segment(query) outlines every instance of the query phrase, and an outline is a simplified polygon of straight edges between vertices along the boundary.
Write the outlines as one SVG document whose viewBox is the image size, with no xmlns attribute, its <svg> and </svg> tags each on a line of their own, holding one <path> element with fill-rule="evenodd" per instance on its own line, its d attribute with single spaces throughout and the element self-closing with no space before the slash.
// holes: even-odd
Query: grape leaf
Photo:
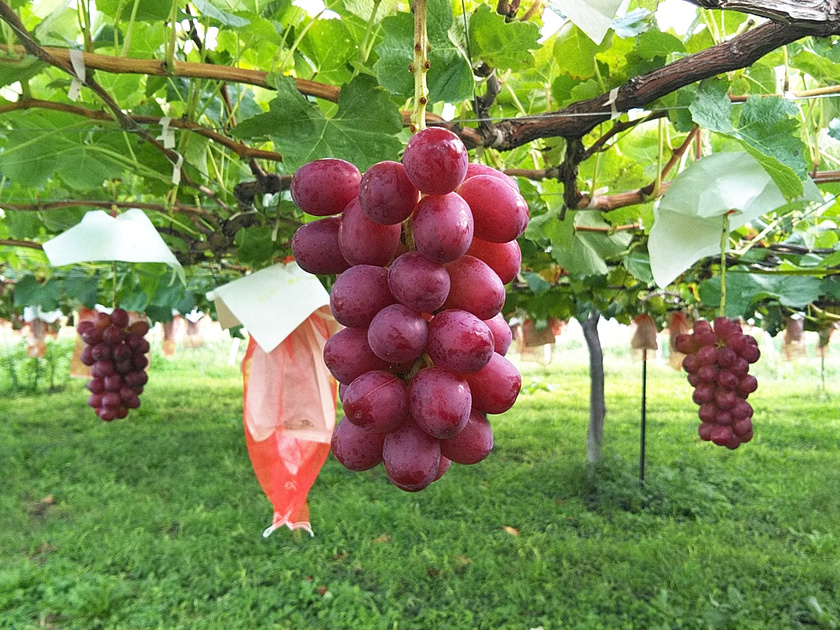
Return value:
<svg viewBox="0 0 840 630">
<path fill-rule="evenodd" d="M 123 0 L 97 0 L 96 4 L 96 8 L 100 11 L 109 16 L 117 16 L 117 12 L 121 11 L 119 17 L 123 20 L 130 20 L 136 6 L 136 19 L 147 22 L 161 22 L 166 20 L 170 15 L 173 0 L 144 0 L 141 2 L 126 2 Z"/>
<path fill-rule="evenodd" d="M 11 61 L 4 60 L 0 67 L 0 86 L 5 86 L 19 81 L 24 82 L 37 74 L 42 70 L 48 66 L 36 58 L 35 56 L 27 56 Z"/>
<path fill-rule="evenodd" d="M 536 24 L 529 22 L 508 22 L 485 4 L 479 6 L 469 20 L 469 34 L 472 45 L 472 55 L 485 61 L 489 66 L 499 69 L 524 70 L 534 65 L 534 57 L 531 51 L 539 48 L 539 29 Z"/>
<path fill-rule="evenodd" d="M 792 168 L 780 162 L 775 158 L 762 152 L 745 141 L 741 141 L 743 148 L 759 162 L 781 191 L 783 195 L 789 199 L 793 199 L 802 195 L 804 191 L 803 181 Z"/>
<path fill-rule="evenodd" d="M 571 274 L 588 276 L 606 274 L 609 269 L 604 259 L 616 257 L 624 251 L 633 236 L 626 233 L 615 234 L 575 231 L 576 226 L 610 227 L 597 213 L 583 211 L 568 215 L 561 222 L 557 209 L 532 219 L 524 236 L 533 240 L 546 237 L 551 243 L 550 253 L 553 259 Z"/>
<path fill-rule="evenodd" d="M 246 18 L 238 16 L 223 10 L 213 5 L 210 0 L 191 0 L 198 11 L 204 15 L 217 21 L 223 25 L 234 28 L 241 28 L 249 26 L 251 22 Z"/>
<path fill-rule="evenodd" d="M 98 300 L 98 290 L 99 282 L 97 276 L 82 275 L 71 271 L 64 279 L 63 287 L 65 297 L 69 300 L 78 302 L 83 306 L 87 308 L 93 308 L 96 304 Z"/>
<path fill-rule="evenodd" d="M 469 62 L 450 36 L 449 31 L 453 24 L 451 5 L 440 0 L 434 0 L 428 4 L 429 22 L 427 31 L 431 50 L 428 55 L 430 65 L 427 76 L 430 103 L 443 102 L 455 102 L 469 98 L 472 94 L 474 81 Z M 406 99 L 414 95 L 414 78 L 408 67 L 413 63 L 414 25 L 412 14 L 401 13 L 382 20 L 383 38 L 375 49 L 379 58 L 374 67 L 378 82 L 392 93 Z"/>
<path fill-rule="evenodd" d="M 358 48 L 349 31 L 341 20 L 331 20 L 319 19 L 314 22 L 304 38 L 300 43 L 300 50 L 311 62 L 314 66 L 316 73 L 314 78 L 320 81 L 335 84 L 341 84 L 350 80 L 352 76 L 348 62 L 356 56 Z"/>
<path fill-rule="evenodd" d="M 693 101 L 689 107 L 694 122 L 703 128 L 727 134 L 734 134 L 734 129 L 731 118 L 732 104 L 727 93 L 729 85 L 726 81 L 718 79 L 712 79 L 701 82 Z"/>
<path fill-rule="evenodd" d="M 363 170 L 381 160 L 396 160 L 403 143 L 395 136 L 402 130 L 402 117 L 397 108 L 390 100 L 384 90 L 378 89 L 371 77 L 360 75 L 342 88 L 336 113 L 330 118 L 298 92 L 293 78 L 281 77 L 276 81 L 277 95 L 271 102 L 269 111 L 241 122 L 233 131 L 240 138 L 270 137 L 284 156 L 284 161 L 291 171 L 307 162 L 324 157 L 336 157 L 350 161 Z"/>
<path fill-rule="evenodd" d="M 716 79 L 703 81 L 690 107 L 693 120 L 703 127 L 737 139 L 743 146 L 765 169 L 786 197 L 793 198 L 803 194 L 802 180 L 807 176 L 804 154 L 805 146 L 799 136 L 799 123 L 794 117 L 797 112 L 796 106 L 787 100 L 775 97 L 750 97 L 742 107 L 737 125 L 733 125 L 731 119 L 732 105 L 727 93 L 729 83 Z"/>
<path fill-rule="evenodd" d="M 658 57 L 667 58 L 674 53 L 681 53 L 686 51 L 681 40 L 674 35 L 656 30 L 649 30 L 637 36 L 634 51 L 635 54 L 644 59 L 650 60 Z"/>
<path fill-rule="evenodd" d="M 595 56 L 600 48 L 577 27 L 570 23 L 563 27 L 556 37 L 553 47 L 554 58 L 563 60 L 561 67 L 564 72 L 577 79 L 587 79 L 595 75 Z"/>
<path fill-rule="evenodd" d="M 57 308 L 63 292 L 63 288 L 61 280 L 57 278 L 51 278 L 42 284 L 31 274 L 25 274 L 16 284 L 14 290 L 14 305 L 19 307 L 32 306 L 39 306 L 45 311 L 51 311 Z"/>
<path fill-rule="evenodd" d="M 807 177 L 807 168 L 804 155 L 805 146 L 799 135 L 799 123 L 795 117 L 798 113 L 797 106 L 788 100 L 776 97 L 751 96 L 744 105 L 738 123 L 738 137 L 748 144 L 793 170 L 802 179 Z"/>
<path fill-rule="evenodd" d="M 745 315 L 747 307 L 751 304 L 766 300 L 776 300 L 783 306 L 796 309 L 803 308 L 820 297 L 823 291 L 823 281 L 818 278 L 806 276 L 792 276 L 728 273 L 726 280 L 727 291 L 726 302 L 727 316 L 736 317 Z M 720 278 L 716 277 L 705 281 L 699 287 L 700 297 L 704 304 L 711 307 L 720 306 Z M 730 300 L 733 302 L 731 311 Z"/>
</svg>

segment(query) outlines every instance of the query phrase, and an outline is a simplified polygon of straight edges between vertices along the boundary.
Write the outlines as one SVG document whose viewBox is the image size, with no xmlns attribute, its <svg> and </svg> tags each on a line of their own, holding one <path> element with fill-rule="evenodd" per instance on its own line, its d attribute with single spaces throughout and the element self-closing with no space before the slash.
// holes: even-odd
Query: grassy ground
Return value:
<svg viewBox="0 0 840 630">
<path fill-rule="evenodd" d="M 696 440 L 696 412 L 683 376 L 656 362 L 649 369 L 647 485 L 640 490 L 638 478 L 640 368 L 620 345 L 607 350 L 607 423 L 603 464 L 591 470 L 585 463 L 588 392 L 585 352 L 574 338 L 559 347 L 550 366 L 523 365 L 526 388 L 513 411 L 493 419 L 497 446 L 490 459 L 474 467 L 457 466 L 424 493 L 406 494 L 388 484 L 381 469 L 351 474 L 330 458 L 309 495 L 315 537 L 283 529 L 262 540 L 272 512 L 250 469 L 241 427 L 241 390 L 237 369 L 203 351 L 186 351 L 173 362 L 156 356 L 142 406 L 125 421 L 105 425 L 86 406 L 82 381 L 72 381 L 59 393 L 0 397 L 0 629 L 91 629 L 472 629 L 835 628 L 840 622 L 840 412 L 820 389 L 816 358 L 779 366 L 759 362 L 754 441 L 733 452 Z M 832 361 L 827 375 L 830 393 L 840 371 Z"/>
</svg>

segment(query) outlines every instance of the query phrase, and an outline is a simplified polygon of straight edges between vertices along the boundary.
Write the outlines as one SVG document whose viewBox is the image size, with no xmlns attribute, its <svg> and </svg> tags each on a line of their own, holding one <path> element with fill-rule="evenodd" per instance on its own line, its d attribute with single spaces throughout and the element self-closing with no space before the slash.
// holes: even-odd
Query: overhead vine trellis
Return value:
<svg viewBox="0 0 840 630">
<path fill-rule="evenodd" d="M 115 43 L 136 24 L 104 2 L 105 14 L 93 15 L 90 2 L 77 3 L 79 25 L 75 46 L 55 46 L 55 37 L 40 37 L 46 20 L 0 1 L 6 36 L 0 63 L 8 85 L 17 74 L 23 77 L 17 98 L 8 97 L 0 105 L 0 120 L 5 119 L 8 139 L 24 128 L 11 116 L 44 110 L 79 118 L 89 131 L 111 126 L 136 136 L 139 148 L 152 147 L 155 154 L 123 160 L 123 165 L 148 160 L 157 174 L 156 191 L 134 191 L 135 202 L 120 198 L 121 191 L 111 186 L 110 195 L 77 193 L 60 198 L 26 188 L 1 196 L 5 209 L 42 214 L 72 205 L 121 208 L 134 204 L 165 216 L 184 215 L 185 220 L 168 225 L 177 256 L 186 264 L 236 262 L 237 233 L 254 226 L 270 227 L 280 250 L 279 224 L 291 230 L 300 220 L 284 208 L 269 210 L 259 203 L 263 195 L 276 195 L 288 187 L 291 165 L 283 164 L 283 152 L 268 138 L 236 133 L 237 123 L 254 115 L 230 100 L 229 86 L 246 86 L 275 92 L 281 79 L 269 70 L 220 55 L 208 49 L 203 38 L 212 24 L 235 32 L 235 25 L 258 19 L 272 20 L 276 30 L 302 23 L 303 32 L 283 31 L 285 59 L 312 57 L 305 30 L 320 27 L 323 17 L 259 14 L 247 1 L 220 6 L 204 14 L 188 2 L 167 3 L 167 11 L 147 20 L 162 35 L 156 52 L 145 50 L 145 58 L 134 56 L 126 43 L 107 54 L 96 51 L 108 41 L 93 32 L 92 21 L 99 19 L 99 28 L 111 26 Z M 559 181 L 565 209 L 609 212 L 647 203 L 667 190 L 669 177 L 699 139 L 699 126 L 663 147 L 666 154 L 655 177 L 643 185 L 622 190 L 613 182 L 607 195 L 587 185 L 593 178 L 581 176 L 580 169 L 645 124 L 664 118 L 673 119 L 684 105 L 662 100 L 700 81 L 749 68 L 767 55 L 809 36 L 825 38 L 840 32 L 838 9 L 835 2 L 737 2 L 698 0 L 691 4 L 731 15 L 733 11 L 767 18 L 762 23 L 742 22 L 732 35 L 720 29 L 719 42 L 690 51 L 667 50 L 646 70 L 597 93 L 607 86 L 596 65 L 595 94 L 556 108 L 516 107 L 517 100 L 536 97 L 516 86 L 517 75 L 528 71 L 492 66 L 507 53 L 479 43 L 470 61 L 481 96 L 474 101 L 482 111 L 469 111 L 467 98 L 458 116 L 449 121 L 429 110 L 427 124 L 443 125 L 459 133 L 469 147 L 489 154 L 512 174 L 543 182 Z M 297 61 L 292 84 L 304 97 L 341 106 L 341 94 L 353 78 L 371 73 L 370 63 L 379 51 L 384 60 L 391 31 L 380 34 L 387 12 L 374 2 L 368 21 L 339 4 L 341 19 L 364 31 L 359 55 L 368 55 L 348 73 L 343 84 L 304 77 L 307 61 Z M 196 99 L 201 90 L 220 95 L 225 111 L 214 119 L 196 111 L 169 116 L 146 103 L 120 102 L 125 93 L 113 90 L 114 81 L 130 75 L 159 79 L 172 91 L 172 81 L 181 81 Z M 195 169 L 190 160 L 164 144 L 156 135 L 164 118 L 170 127 L 205 140 L 228 170 L 225 177 Z M 500 20 L 492 35 L 504 38 L 504 29 L 541 18 L 540 4 L 533 4 L 517 19 L 515 9 L 507 4 L 497 6 Z M 54 87 L 75 77 L 71 54 L 78 49 L 85 69 L 83 102 L 70 102 L 64 90 Z M 593 234 L 642 229 L 642 222 L 609 220 L 603 225 L 576 225 L 578 231 Z M 804 99 L 836 93 L 840 88 L 829 84 L 809 89 L 785 90 L 785 98 Z M 819 185 L 839 180 L 840 172 L 813 165 L 810 176 Z M 180 171 L 179 184 L 164 191 L 167 174 L 159 165 L 161 158 Z M 483 33 L 465 33 L 463 26 L 449 18 L 453 40 Z M 5 245 L 37 247 L 37 240 L 8 236 Z M 538 151 L 547 149 L 544 164 L 525 167 Z M 727 91 L 732 103 L 744 103 L 752 94 Z M 628 120 L 625 112 L 647 108 L 647 114 Z M 631 8 L 655 8 L 656 2 L 637 2 Z M 400 114 L 403 127 L 411 123 L 407 107 Z M 560 138 L 566 145 L 562 154 L 552 148 Z M 452 58 L 465 55 L 462 40 Z M 480 13 L 480 4 L 470 4 L 468 13 Z M 559 191 L 541 190 L 544 200 Z M 235 158 L 247 169 L 229 166 Z M 636 30 L 637 39 L 652 25 Z M 293 33 L 298 39 L 292 44 L 285 40 Z M 562 63 L 551 72 L 563 73 Z"/>
</svg>

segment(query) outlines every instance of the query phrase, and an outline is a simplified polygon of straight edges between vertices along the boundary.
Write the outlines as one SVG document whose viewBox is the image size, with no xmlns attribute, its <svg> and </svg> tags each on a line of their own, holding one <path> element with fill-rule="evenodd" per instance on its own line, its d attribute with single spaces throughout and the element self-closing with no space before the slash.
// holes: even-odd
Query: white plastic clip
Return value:
<svg viewBox="0 0 840 630">
<path fill-rule="evenodd" d="M 616 107 L 616 102 L 619 91 L 618 87 L 611 89 L 607 102 L 604 104 L 610 106 L 611 116 L 611 120 L 618 118 L 620 114 Z"/>
<path fill-rule="evenodd" d="M 155 139 L 162 141 L 163 145 L 166 149 L 171 149 L 175 147 L 175 139 L 174 128 L 170 128 L 170 124 L 172 119 L 171 117 L 165 117 L 160 120 L 162 128 L 161 133 L 162 134 Z"/>
<path fill-rule="evenodd" d="M 68 93 L 68 98 L 72 101 L 76 101 L 80 94 L 82 86 L 85 80 L 86 70 L 82 51 L 71 49 L 69 55 L 71 65 L 76 76 L 72 80 Z"/>
<path fill-rule="evenodd" d="M 172 183 L 176 186 L 180 184 L 181 176 L 181 168 L 183 164 L 184 160 L 184 156 L 176 151 L 177 160 L 173 164 Z"/>
</svg>

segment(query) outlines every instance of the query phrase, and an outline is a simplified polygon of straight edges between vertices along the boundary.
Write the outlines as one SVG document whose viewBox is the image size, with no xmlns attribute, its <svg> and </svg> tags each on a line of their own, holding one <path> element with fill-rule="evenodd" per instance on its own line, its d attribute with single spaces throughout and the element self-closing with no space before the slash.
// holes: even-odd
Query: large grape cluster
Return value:
<svg viewBox="0 0 840 630">
<path fill-rule="evenodd" d="M 354 165 L 338 159 L 323 159 L 306 164 L 295 173 L 291 185 L 292 198 L 302 211 L 322 218 L 300 227 L 291 242 L 295 259 L 304 270 L 317 274 L 339 274 L 329 295 L 332 312 L 344 328 L 329 339 L 324 350 L 324 362 L 339 383 L 344 413 L 332 437 L 332 453 L 344 466 L 357 472 L 383 464 L 390 481 L 405 491 L 421 491 L 447 471 L 451 463 L 474 464 L 485 458 L 493 447 L 493 434 L 486 414 L 502 414 L 514 404 L 521 386 L 521 376 L 505 355 L 511 343 L 511 331 L 501 313 L 505 298 L 504 286 L 518 274 L 522 256 L 516 239 L 524 231 L 530 214 L 514 180 L 493 168 L 469 163 L 466 148 L 456 135 L 442 128 L 427 128 L 410 138 L 401 162 L 385 161 L 373 165 L 362 175 Z"/>
<path fill-rule="evenodd" d="M 146 354 L 151 346 L 145 337 L 150 327 L 145 320 L 130 322 L 129 314 L 125 310 L 117 308 L 110 314 L 99 312 L 94 319 L 80 321 L 76 328 L 85 345 L 80 358 L 82 363 L 90 367 L 92 377 L 86 386 L 90 392 L 88 403 L 102 420 L 107 422 L 127 417 L 129 410 L 138 408 L 141 403 L 139 397 L 148 379 L 145 369 L 149 363 Z"/>
<path fill-rule="evenodd" d="M 698 432 L 701 439 L 733 449 L 753 438 L 753 408 L 747 401 L 748 396 L 757 389 L 757 379 L 749 373 L 749 365 L 757 361 L 761 355 L 755 338 L 743 333 L 740 322 L 723 317 L 717 317 L 712 324 L 704 320 L 695 321 L 692 332 L 678 335 L 675 340 L 676 350 L 685 354 L 682 366 L 688 374 L 688 381 L 694 387 L 693 400 L 699 407 L 698 415 L 701 421 Z"/>
</svg>

